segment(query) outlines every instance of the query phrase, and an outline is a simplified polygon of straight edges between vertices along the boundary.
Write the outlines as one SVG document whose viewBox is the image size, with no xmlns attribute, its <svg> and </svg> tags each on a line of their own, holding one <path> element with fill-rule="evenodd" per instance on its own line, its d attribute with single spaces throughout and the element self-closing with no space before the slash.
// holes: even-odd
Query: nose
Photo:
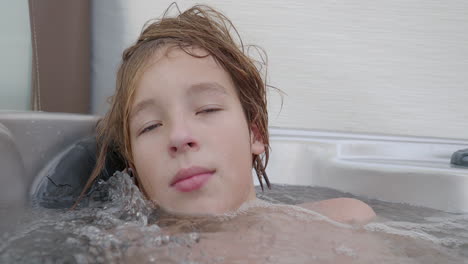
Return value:
<svg viewBox="0 0 468 264">
<path fill-rule="evenodd" d="M 182 121 L 172 128 L 170 135 L 169 144 L 169 154 L 173 157 L 186 152 L 191 151 L 197 151 L 199 148 L 199 144 L 195 138 L 192 132 L 189 128 L 186 122 Z"/>
</svg>

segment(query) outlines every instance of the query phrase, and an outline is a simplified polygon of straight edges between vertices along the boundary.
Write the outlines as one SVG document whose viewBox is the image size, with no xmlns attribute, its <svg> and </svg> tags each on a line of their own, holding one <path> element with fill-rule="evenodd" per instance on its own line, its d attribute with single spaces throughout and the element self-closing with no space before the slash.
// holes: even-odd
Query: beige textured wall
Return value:
<svg viewBox="0 0 468 264">
<path fill-rule="evenodd" d="M 218 0 L 204 2 L 219 8 L 233 20 L 247 43 L 257 44 L 265 48 L 269 56 L 269 82 L 286 92 L 283 108 L 279 113 L 279 96 L 272 92 L 269 104 L 271 126 L 385 134 L 444 137 L 468 139 L 468 1 L 440 0 L 385 1 L 381 0 L 291 1 L 267 0 L 257 1 L 239 1 Z M 93 2 L 93 113 L 102 113 L 108 108 L 104 103 L 106 97 L 112 95 L 116 68 L 123 48 L 133 42 L 146 20 L 159 16 L 171 1 L 152 1 L 148 0 L 128 1 L 103 0 Z M 180 8 L 185 9 L 196 1 L 178 1 Z"/>
</svg>

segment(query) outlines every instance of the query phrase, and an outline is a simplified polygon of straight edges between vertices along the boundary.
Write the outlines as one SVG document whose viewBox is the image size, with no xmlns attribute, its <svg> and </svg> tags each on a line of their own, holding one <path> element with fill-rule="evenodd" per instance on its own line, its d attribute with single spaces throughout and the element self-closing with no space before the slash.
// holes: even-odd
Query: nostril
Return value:
<svg viewBox="0 0 468 264">
<path fill-rule="evenodd" d="M 184 152 L 193 149 L 197 148 L 197 144 L 195 141 L 189 140 L 184 141 L 186 142 L 180 143 L 176 143 L 169 146 L 169 149 L 170 153 L 174 154 L 180 152 Z"/>
</svg>

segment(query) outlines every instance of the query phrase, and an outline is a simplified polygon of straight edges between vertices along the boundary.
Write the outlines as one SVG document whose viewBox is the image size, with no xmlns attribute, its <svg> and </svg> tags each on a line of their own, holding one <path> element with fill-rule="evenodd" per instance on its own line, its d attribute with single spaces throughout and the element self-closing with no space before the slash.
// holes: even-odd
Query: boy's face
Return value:
<svg viewBox="0 0 468 264">
<path fill-rule="evenodd" d="M 233 83 L 227 72 L 210 56 L 203 58 L 192 57 L 178 48 L 161 48 L 151 59 L 150 65 L 145 70 L 137 86 L 134 101 L 131 109 L 130 128 L 132 151 L 135 168 L 142 186 L 149 198 L 168 211 L 179 213 L 198 214 L 218 214 L 236 210 L 243 202 L 255 198 L 252 175 L 252 154 L 260 154 L 264 152 L 264 146 L 255 128 L 251 131 L 247 123 Z M 192 48 L 192 52 L 199 55 L 207 54 L 205 50 Z"/>
</svg>

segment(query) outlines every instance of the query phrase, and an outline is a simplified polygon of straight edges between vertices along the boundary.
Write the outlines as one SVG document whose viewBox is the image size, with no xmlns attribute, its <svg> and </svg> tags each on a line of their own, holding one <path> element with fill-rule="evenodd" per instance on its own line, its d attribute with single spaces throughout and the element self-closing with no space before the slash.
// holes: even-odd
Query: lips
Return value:
<svg viewBox="0 0 468 264">
<path fill-rule="evenodd" d="M 188 192 L 200 189 L 209 179 L 214 174 L 215 170 L 205 168 L 196 166 L 188 168 L 179 170 L 170 183 L 170 187 L 172 187 L 179 191 L 184 192 Z"/>
</svg>

